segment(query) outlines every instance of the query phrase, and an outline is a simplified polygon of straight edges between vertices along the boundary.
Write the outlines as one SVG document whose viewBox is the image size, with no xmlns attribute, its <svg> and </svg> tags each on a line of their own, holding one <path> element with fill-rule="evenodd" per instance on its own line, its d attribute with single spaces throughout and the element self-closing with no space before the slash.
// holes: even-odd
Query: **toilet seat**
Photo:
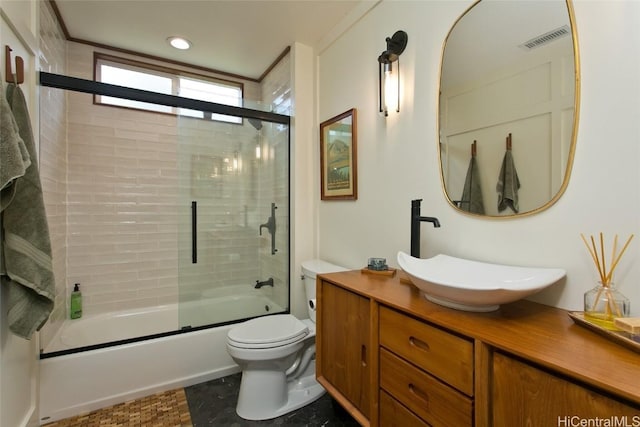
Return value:
<svg viewBox="0 0 640 427">
<path fill-rule="evenodd" d="M 228 335 L 228 344 L 235 347 L 250 349 L 262 349 L 282 346 L 302 340 L 309 334 L 309 329 L 307 325 L 299 320 L 291 314 L 282 314 L 255 318 L 247 321 L 229 330 Z"/>
</svg>

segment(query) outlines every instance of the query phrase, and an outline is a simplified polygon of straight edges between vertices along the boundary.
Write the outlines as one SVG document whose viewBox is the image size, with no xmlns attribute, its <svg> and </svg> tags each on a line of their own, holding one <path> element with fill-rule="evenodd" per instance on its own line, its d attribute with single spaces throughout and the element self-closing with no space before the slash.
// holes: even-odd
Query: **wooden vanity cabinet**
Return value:
<svg viewBox="0 0 640 427">
<path fill-rule="evenodd" d="M 469 340 L 462 338 L 385 306 L 379 306 L 379 358 L 380 362 L 379 377 L 380 389 L 396 400 L 433 427 L 472 426 L 473 420 L 473 343 Z M 384 412 L 385 408 L 381 407 L 381 418 L 386 418 Z"/>
<path fill-rule="evenodd" d="M 380 426 L 391 427 L 431 427 L 394 398 L 389 394 L 383 390 L 380 390 L 379 400 L 380 416 Z"/>
<path fill-rule="evenodd" d="M 322 332 L 316 337 L 316 363 L 317 379 L 350 414 L 363 425 L 367 425 L 370 414 L 371 373 L 370 364 L 371 349 L 370 344 L 370 300 L 357 294 L 327 282 L 317 284 L 317 330 Z"/>
<path fill-rule="evenodd" d="M 617 425 L 627 427 L 640 426 L 640 410 L 591 389 L 567 380 L 559 376 L 552 374 L 505 354 L 494 352 L 492 366 L 491 400 L 492 404 L 492 423 L 493 427 L 537 426 Z M 588 424 L 587 420 L 611 420 L 618 419 L 610 423 Z"/>
<path fill-rule="evenodd" d="M 397 277 L 381 277 L 354 271 L 319 275 L 317 285 L 317 307 L 316 363 L 318 380 L 336 400 L 363 426 L 400 427 L 491 427 L 609 425 L 640 427 L 640 354 L 616 344 L 572 322 L 566 311 L 524 300 L 502 306 L 497 312 L 473 313 L 454 310 L 430 302 L 411 284 Z"/>
</svg>

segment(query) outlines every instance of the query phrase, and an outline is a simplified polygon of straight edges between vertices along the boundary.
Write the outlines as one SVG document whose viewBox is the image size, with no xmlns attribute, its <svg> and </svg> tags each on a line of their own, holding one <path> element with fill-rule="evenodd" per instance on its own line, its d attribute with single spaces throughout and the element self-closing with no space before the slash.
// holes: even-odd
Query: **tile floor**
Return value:
<svg viewBox="0 0 640 427">
<path fill-rule="evenodd" d="M 185 388 L 192 421 L 194 427 L 222 426 L 227 427 L 283 426 L 306 426 L 313 427 L 318 426 L 355 427 L 360 425 L 337 404 L 334 404 L 330 396 L 326 394 L 313 403 L 283 416 L 271 420 L 261 421 L 248 421 L 241 418 L 235 413 L 235 407 L 240 384 L 241 374 L 236 374 L 222 378 Z"/>
<path fill-rule="evenodd" d="M 356 427 L 360 425 L 326 394 L 315 402 L 288 414 L 271 420 L 261 421 L 250 421 L 240 418 L 235 411 L 235 406 L 239 389 L 241 374 L 236 374 L 181 389 L 173 390 L 106 408 L 83 415 L 47 424 L 46 427 L 186 427 L 245 427 L 268 426 L 313 427 L 317 426 Z"/>
</svg>

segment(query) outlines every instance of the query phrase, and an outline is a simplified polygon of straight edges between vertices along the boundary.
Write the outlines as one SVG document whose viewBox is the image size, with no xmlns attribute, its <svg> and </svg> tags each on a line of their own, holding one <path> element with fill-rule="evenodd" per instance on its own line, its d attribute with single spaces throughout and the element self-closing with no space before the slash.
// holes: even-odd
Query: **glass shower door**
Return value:
<svg viewBox="0 0 640 427">
<path fill-rule="evenodd" d="M 180 117 L 178 128 L 179 151 L 178 238 L 179 249 L 178 272 L 178 317 L 180 328 L 219 324 L 289 310 L 289 133 L 287 125 L 244 119 L 241 124 L 231 124 L 211 120 Z"/>
</svg>

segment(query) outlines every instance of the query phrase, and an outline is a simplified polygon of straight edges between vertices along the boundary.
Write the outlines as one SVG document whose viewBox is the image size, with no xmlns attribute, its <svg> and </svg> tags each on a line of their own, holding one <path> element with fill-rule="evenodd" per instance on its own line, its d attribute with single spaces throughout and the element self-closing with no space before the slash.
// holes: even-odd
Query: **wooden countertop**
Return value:
<svg viewBox="0 0 640 427">
<path fill-rule="evenodd" d="M 415 286 L 400 281 L 400 277 L 407 277 L 401 272 L 392 277 L 364 274 L 359 270 L 318 275 L 322 279 L 456 333 L 483 342 L 503 351 L 523 358 L 555 372 L 607 392 L 636 404 L 640 404 L 640 354 L 611 341 L 573 322 L 564 310 L 524 300 L 501 306 L 499 310 L 489 313 L 474 313 L 450 309 L 428 301 Z"/>
</svg>

